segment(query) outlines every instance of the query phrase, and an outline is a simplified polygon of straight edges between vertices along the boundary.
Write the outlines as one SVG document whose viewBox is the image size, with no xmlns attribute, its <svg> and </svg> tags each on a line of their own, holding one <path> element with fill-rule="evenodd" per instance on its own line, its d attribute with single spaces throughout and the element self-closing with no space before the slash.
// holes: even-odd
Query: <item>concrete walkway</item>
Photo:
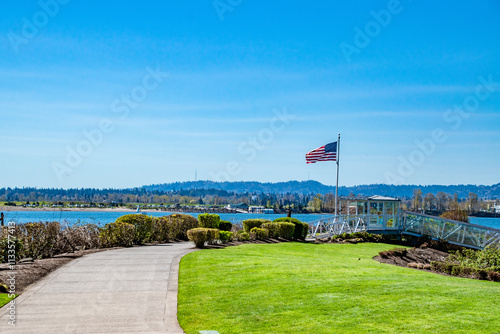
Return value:
<svg viewBox="0 0 500 334">
<path fill-rule="evenodd" d="M 91 254 L 75 260 L 55 271 L 39 282 L 29 288 L 16 299 L 16 327 L 8 325 L 8 311 L 6 306 L 0 309 L 0 333 L 158 333 L 184 333 L 177 323 L 177 295 L 179 262 L 182 256 L 195 250 L 192 243 L 176 243 L 153 246 L 147 246 L 113 250 Z"/>
</svg>

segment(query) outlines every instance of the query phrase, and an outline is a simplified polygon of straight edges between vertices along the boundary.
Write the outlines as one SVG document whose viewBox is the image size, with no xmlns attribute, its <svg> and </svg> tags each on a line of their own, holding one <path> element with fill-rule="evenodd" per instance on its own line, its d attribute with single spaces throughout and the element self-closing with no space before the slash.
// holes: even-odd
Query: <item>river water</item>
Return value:
<svg viewBox="0 0 500 334">
<path fill-rule="evenodd" d="M 131 213 L 127 212 L 89 211 L 4 211 L 5 218 L 5 222 L 14 221 L 18 223 L 45 221 L 52 221 L 65 222 L 72 224 L 79 222 L 94 223 L 101 226 L 107 223 L 113 222 L 119 217 Z M 285 214 L 242 214 L 220 213 L 221 219 L 229 221 L 233 223 L 238 223 L 246 219 L 263 218 L 273 220 L 280 217 L 285 217 Z M 470 223 L 489 227 L 500 229 L 500 218 L 488 218 L 470 217 L 469 220 Z M 292 214 L 293 217 L 305 222 L 312 222 L 322 218 L 333 216 L 330 214 Z M 148 212 L 147 214 L 151 216 L 157 217 L 170 215 L 170 212 Z M 193 216 L 197 217 L 200 213 L 187 213 Z"/>
</svg>

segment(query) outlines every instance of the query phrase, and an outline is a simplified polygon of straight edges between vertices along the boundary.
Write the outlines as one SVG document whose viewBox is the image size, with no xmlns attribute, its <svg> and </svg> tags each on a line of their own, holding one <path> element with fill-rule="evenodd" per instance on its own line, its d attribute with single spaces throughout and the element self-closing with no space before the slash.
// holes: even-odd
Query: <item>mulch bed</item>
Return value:
<svg viewBox="0 0 500 334">
<path fill-rule="evenodd" d="M 390 264 L 399 266 L 404 267 L 408 267 L 408 264 L 412 263 L 423 264 L 430 264 L 434 261 L 439 262 L 444 262 L 449 255 L 448 253 L 443 251 L 431 248 L 424 246 L 418 247 L 420 248 L 407 249 L 405 255 L 401 256 L 394 254 L 388 254 L 387 258 L 379 255 L 374 257 L 373 259 L 382 263 Z"/>
</svg>

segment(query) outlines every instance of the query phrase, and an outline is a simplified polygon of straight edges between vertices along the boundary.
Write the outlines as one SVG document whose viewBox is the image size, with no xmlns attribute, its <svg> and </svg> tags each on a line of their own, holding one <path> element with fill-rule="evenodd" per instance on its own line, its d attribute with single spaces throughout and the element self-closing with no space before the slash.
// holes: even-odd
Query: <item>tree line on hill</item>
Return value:
<svg viewBox="0 0 500 334">
<path fill-rule="evenodd" d="M 295 212 L 320 212 L 329 213 L 334 212 L 335 204 L 334 187 L 326 186 L 314 181 L 301 182 L 295 181 L 288 182 L 282 187 L 278 184 L 270 184 L 254 182 L 224 182 L 199 181 L 195 182 L 174 183 L 166 185 L 151 185 L 138 188 L 120 189 L 102 189 L 90 188 L 68 189 L 42 188 L 0 188 L 0 201 L 13 205 L 31 204 L 35 206 L 52 203 L 62 205 L 88 203 L 98 203 L 100 207 L 138 204 L 191 205 L 222 206 L 242 203 L 272 208 L 277 212 L 285 212 L 289 207 Z M 488 199 L 484 194 L 496 194 L 498 185 L 488 187 L 488 191 L 484 190 L 487 186 L 406 186 L 366 185 L 339 189 L 342 196 L 357 197 L 378 194 L 402 199 L 402 209 L 437 214 L 457 208 L 473 213 L 490 210 L 500 201 Z M 385 187 L 401 187 L 412 189 L 410 196 L 397 196 L 398 192 L 380 192 Z M 470 191 L 464 196 L 460 195 L 467 189 L 484 189 L 481 193 Z M 459 192 L 432 191 L 437 189 L 461 189 Z M 305 188 L 319 190 L 316 192 L 305 192 Z M 323 193 L 314 186 L 331 191 Z M 347 188 L 354 190 L 346 193 Z M 243 192 L 245 186 L 249 189 Z M 206 188 L 211 185 L 215 188 Z M 312 188 L 307 187 L 313 184 Z M 292 187 L 297 184 L 297 188 Z M 272 190 L 276 192 L 266 192 Z"/>
</svg>

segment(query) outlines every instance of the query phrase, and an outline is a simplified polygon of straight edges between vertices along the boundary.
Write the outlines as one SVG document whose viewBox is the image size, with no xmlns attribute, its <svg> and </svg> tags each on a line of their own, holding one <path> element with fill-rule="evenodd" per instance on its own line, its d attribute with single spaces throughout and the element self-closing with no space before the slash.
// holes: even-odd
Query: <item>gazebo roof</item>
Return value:
<svg viewBox="0 0 500 334">
<path fill-rule="evenodd" d="M 372 195 L 374 196 L 364 197 L 349 197 L 343 198 L 341 199 L 356 201 L 400 201 L 399 199 L 395 198 L 377 195 Z"/>
</svg>

